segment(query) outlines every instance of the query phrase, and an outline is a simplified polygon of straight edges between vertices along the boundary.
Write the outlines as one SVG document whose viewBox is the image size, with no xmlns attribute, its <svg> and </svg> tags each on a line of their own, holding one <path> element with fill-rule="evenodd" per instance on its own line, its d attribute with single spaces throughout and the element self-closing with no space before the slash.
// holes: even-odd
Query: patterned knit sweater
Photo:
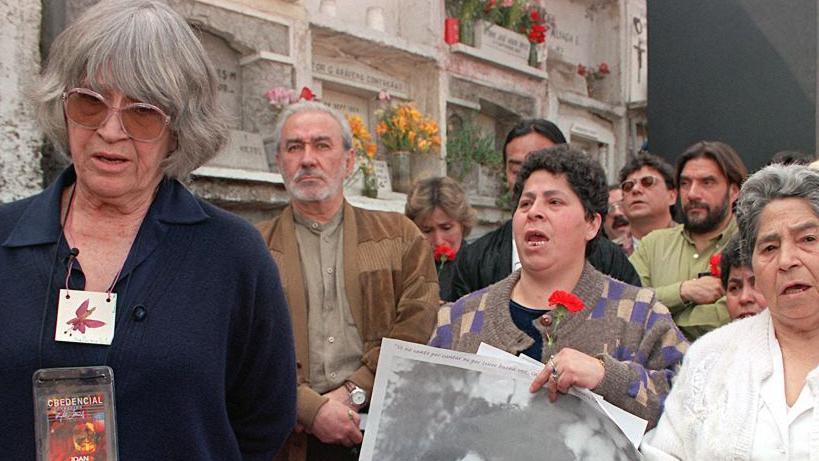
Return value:
<svg viewBox="0 0 819 461">
<path fill-rule="evenodd" d="M 651 289 L 635 287 L 618 281 L 602 274 L 587 263 L 573 292 L 584 301 L 583 310 L 564 319 L 553 332 L 534 320 L 535 326 L 544 336 L 543 362 L 548 361 L 549 351 L 545 339 L 546 332 L 556 333 L 555 351 L 569 347 L 602 360 L 605 368 L 605 375 L 602 382 L 592 390 L 613 404 L 649 421 L 648 429 L 655 427 L 662 410 L 663 402 L 670 389 L 672 378 L 678 370 L 688 343 L 675 325 L 667 308 L 660 303 Z M 429 345 L 442 348 L 475 353 L 482 341 L 516 355 L 533 345 L 533 339 L 514 325 L 509 308 L 511 291 L 521 276 L 519 270 L 501 281 L 440 308 L 436 327 Z"/>
</svg>

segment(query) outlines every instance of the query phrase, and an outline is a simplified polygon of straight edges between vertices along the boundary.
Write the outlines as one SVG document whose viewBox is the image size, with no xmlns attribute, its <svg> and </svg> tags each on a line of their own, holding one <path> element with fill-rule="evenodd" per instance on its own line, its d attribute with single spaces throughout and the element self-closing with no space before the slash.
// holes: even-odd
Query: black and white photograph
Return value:
<svg viewBox="0 0 819 461">
<path fill-rule="evenodd" d="M 562 395 L 554 402 L 549 402 L 546 392 L 529 393 L 529 385 L 534 375 L 527 368 L 496 359 L 438 349 L 386 339 L 382 348 L 374 394 L 362 451 L 361 460 L 521 461 L 550 459 L 559 460 L 633 460 L 639 458 L 631 442 L 607 416 L 588 402 L 572 395 Z"/>
</svg>

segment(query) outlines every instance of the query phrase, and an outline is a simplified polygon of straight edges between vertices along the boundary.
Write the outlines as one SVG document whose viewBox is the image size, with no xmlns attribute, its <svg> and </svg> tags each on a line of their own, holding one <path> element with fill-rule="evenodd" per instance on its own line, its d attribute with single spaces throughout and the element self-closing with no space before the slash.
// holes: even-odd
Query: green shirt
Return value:
<svg viewBox="0 0 819 461">
<path fill-rule="evenodd" d="M 709 272 L 709 262 L 712 255 L 720 251 L 737 231 L 736 221 L 732 218 L 727 227 L 718 235 L 711 240 L 707 248 L 702 253 L 698 252 L 694 242 L 680 224 L 672 228 L 655 230 L 644 237 L 639 246 L 630 257 L 630 261 L 639 275 L 643 286 L 654 288 L 660 301 L 669 308 L 678 327 L 692 341 L 709 331 L 730 321 L 724 297 L 719 299 L 716 303 L 699 305 L 683 301 L 680 294 L 680 288 L 683 281 L 697 278 L 700 273 Z"/>
</svg>

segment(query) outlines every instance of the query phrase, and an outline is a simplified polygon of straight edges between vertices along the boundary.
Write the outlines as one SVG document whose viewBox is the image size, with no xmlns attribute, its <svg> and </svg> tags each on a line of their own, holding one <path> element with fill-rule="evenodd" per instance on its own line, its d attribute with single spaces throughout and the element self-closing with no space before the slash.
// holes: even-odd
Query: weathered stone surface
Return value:
<svg viewBox="0 0 819 461">
<path fill-rule="evenodd" d="M 41 14 L 40 1 L 23 0 L 14 2 L 0 1 L 0 15 L 3 25 L 0 29 L 0 204 L 25 197 L 40 191 L 43 187 L 42 178 L 40 147 L 42 143 L 42 136 L 35 124 L 33 109 L 26 103 L 23 93 L 24 85 L 31 82 L 31 77 L 39 72 L 40 64 L 39 41 Z"/>
<path fill-rule="evenodd" d="M 282 184 L 278 184 L 248 181 L 239 181 L 205 177 L 193 177 L 185 182 L 192 192 L 218 206 L 241 216 L 253 223 L 270 218 L 277 214 L 279 210 L 285 206 L 289 200 Z"/>
<path fill-rule="evenodd" d="M 217 93 L 218 102 L 230 113 L 230 127 L 234 129 L 241 129 L 241 120 L 242 74 L 239 62 L 240 55 L 236 50 L 232 49 L 224 39 L 216 35 L 204 31 L 200 36 L 203 45 L 213 63 L 218 80 Z"/>
<path fill-rule="evenodd" d="M 269 21 L 259 17 L 243 14 L 238 12 L 191 0 L 169 0 L 169 5 L 191 22 L 206 31 L 216 33 L 224 38 L 234 47 L 243 51 L 260 50 L 273 52 L 282 55 L 289 55 L 290 45 L 288 25 Z"/>
<path fill-rule="evenodd" d="M 269 89 L 278 86 L 293 88 L 294 82 L 292 66 L 274 61 L 263 59 L 257 59 L 241 67 L 243 81 L 242 94 L 242 130 L 258 133 L 265 137 L 272 133 L 275 122 L 276 113 L 264 95 Z"/>
</svg>

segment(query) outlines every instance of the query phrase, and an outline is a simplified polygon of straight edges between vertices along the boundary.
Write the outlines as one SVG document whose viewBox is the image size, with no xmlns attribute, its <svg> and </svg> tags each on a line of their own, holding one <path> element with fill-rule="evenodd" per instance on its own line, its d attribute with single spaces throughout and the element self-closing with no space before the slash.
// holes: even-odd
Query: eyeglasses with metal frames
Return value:
<svg viewBox="0 0 819 461">
<path fill-rule="evenodd" d="M 645 189 L 650 188 L 660 181 L 660 178 L 655 176 L 649 175 L 640 178 L 623 181 L 620 186 L 622 191 L 626 193 L 631 192 L 638 182 Z"/>
</svg>

